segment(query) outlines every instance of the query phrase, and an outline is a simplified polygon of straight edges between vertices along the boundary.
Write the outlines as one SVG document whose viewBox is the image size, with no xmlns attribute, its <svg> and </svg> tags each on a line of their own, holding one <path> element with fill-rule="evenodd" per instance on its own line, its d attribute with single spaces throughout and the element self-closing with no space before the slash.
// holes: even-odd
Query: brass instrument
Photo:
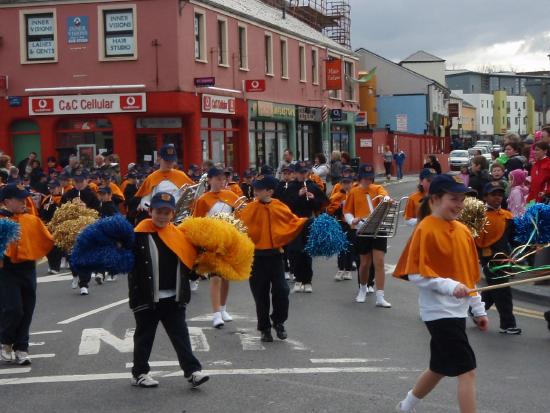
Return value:
<svg viewBox="0 0 550 413">
<path fill-rule="evenodd" d="M 357 227 L 357 236 L 375 238 L 390 238 L 396 235 L 401 207 L 402 203 L 407 201 L 408 197 L 403 197 L 398 201 L 392 200 L 380 202 L 368 217 L 360 221 Z"/>
<path fill-rule="evenodd" d="M 235 202 L 233 206 L 233 210 L 232 214 L 234 215 L 239 212 L 246 206 L 248 202 L 248 198 L 245 196 L 240 196 Z"/>
<path fill-rule="evenodd" d="M 306 180 L 303 181 L 303 182 L 305 190 L 306 190 L 305 197 L 306 197 L 306 201 L 309 201 L 309 198 L 307 194 L 308 190 Z"/>
<path fill-rule="evenodd" d="M 192 215 L 192 210 L 197 199 L 206 191 L 207 183 L 207 177 L 205 173 L 196 184 L 184 184 L 178 191 L 176 197 L 177 201 L 176 206 L 175 223 L 181 223 L 186 218 Z"/>
</svg>

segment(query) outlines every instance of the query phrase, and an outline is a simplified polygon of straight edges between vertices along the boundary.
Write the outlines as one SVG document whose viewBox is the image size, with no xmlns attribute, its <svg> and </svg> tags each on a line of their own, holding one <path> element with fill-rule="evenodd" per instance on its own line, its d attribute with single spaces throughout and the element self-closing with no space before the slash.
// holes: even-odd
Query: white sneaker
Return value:
<svg viewBox="0 0 550 413">
<path fill-rule="evenodd" d="M 60 269 L 67 269 L 69 268 L 69 264 L 66 258 L 64 256 L 61 260 Z"/>
<path fill-rule="evenodd" d="M 133 386 L 147 388 L 157 387 L 159 385 L 158 381 L 153 379 L 149 374 L 142 374 L 137 377 L 133 377 L 131 380 L 132 387 Z"/>
<path fill-rule="evenodd" d="M 353 279 L 351 271 L 345 271 L 343 274 L 343 280 L 351 280 Z"/>
<path fill-rule="evenodd" d="M 80 290 L 80 294 L 81 296 L 85 296 L 89 294 L 88 288 L 86 287 L 81 287 Z"/>
<path fill-rule="evenodd" d="M 1 344 L 0 356 L 0 360 L 3 362 L 10 363 L 14 361 L 13 350 L 12 345 Z"/>
<path fill-rule="evenodd" d="M 336 281 L 342 281 L 344 278 L 343 279 L 344 271 L 338 270 L 334 277 L 335 282 Z"/>
<path fill-rule="evenodd" d="M 118 277 L 117 273 L 112 275 L 110 274 L 106 277 L 106 281 L 110 282 L 114 282 L 117 281 Z"/>
<path fill-rule="evenodd" d="M 92 274 L 97 284 L 99 285 L 103 284 L 104 278 L 103 274 L 99 273 L 94 273 L 96 274 Z"/>
<path fill-rule="evenodd" d="M 232 317 L 227 311 L 223 310 L 221 312 L 222 320 L 225 322 L 229 322 L 233 321 L 233 319 Z"/>
<path fill-rule="evenodd" d="M 191 383 L 191 384 L 193 388 L 197 387 L 206 382 L 209 380 L 209 376 L 205 374 L 201 371 L 197 371 L 197 372 L 192 373 L 190 377 L 187 378 L 189 383 Z"/>
<path fill-rule="evenodd" d="M 307 293 L 311 293 L 313 292 L 312 287 L 312 285 L 310 284 L 305 284 L 304 287 L 304 292 Z"/>
<path fill-rule="evenodd" d="M 355 301 L 358 303 L 363 303 L 366 301 L 367 291 L 360 288 L 359 289 Z"/>
<path fill-rule="evenodd" d="M 190 290 L 193 291 L 197 291 L 199 286 L 199 280 L 194 280 L 196 281 L 190 281 Z"/>
<path fill-rule="evenodd" d="M 23 366 L 32 364 L 31 363 L 31 361 L 27 352 L 19 351 L 15 351 L 15 361 L 17 364 Z"/>
<path fill-rule="evenodd" d="M 285 280 L 290 280 L 291 276 L 290 277 L 290 272 L 285 272 Z"/>
<path fill-rule="evenodd" d="M 376 307 L 386 308 L 390 308 L 392 307 L 391 303 L 387 302 L 383 296 L 381 297 L 377 297 L 376 302 Z"/>
<path fill-rule="evenodd" d="M 217 312 L 213 314 L 213 318 L 212 320 L 214 329 L 215 328 L 220 328 L 224 326 L 224 323 L 221 312 Z"/>
<path fill-rule="evenodd" d="M 54 270 L 50 268 L 47 273 L 50 275 L 55 275 L 59 274 L 59 271 Z"/>
<path fill-rule="evenodd" d="M 402 409 L 402 402 L 399 402 L 397 406 L 396 407 L 396 412 L 405 413 L 416 413 L 416 409 L 412 408 L 414 409 L 406 410 Z"/>
<path fill-rule="evenodd" d="M 375 291 L 373 286 L 368 286 L 367 289 L 367 293 L 370 294 L 374 293 Z"/>
<path fill-rule="evenodd" d="M 73 277 L 71 284 L 71 288 L 74 289 L 78 288 L 78 284 L 79 280 L 78 277 Z"/>
<path fill-rule="evenodd" d="M 293 291 L 295 293 L 303 292 L 304 291 L 304 287 L 301 282 L 296 282 L 294 286 Z"/>
</svg>

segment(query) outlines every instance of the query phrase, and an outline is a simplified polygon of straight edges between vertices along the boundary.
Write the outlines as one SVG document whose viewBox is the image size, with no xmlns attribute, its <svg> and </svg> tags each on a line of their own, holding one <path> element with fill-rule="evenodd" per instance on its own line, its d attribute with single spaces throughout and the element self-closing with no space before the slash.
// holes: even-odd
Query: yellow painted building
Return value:
<svg viewBox="0 0 550 413">
<path fill-rule="evenodd" d="M 462 129 L 464 133 L 476 132 L 476 108 L 473 106 L 464 102 L 462 106 L 462 114 L 461 118 L 462 122 Z"/>
<path fill-rule="evenodd" d="M 493 92 L 494 102 L 493 114 L 494 132 L 496 134 L 504 134 L 508 131 L 507 116 L 507 91 L 503 90 Z"/>
</svg>

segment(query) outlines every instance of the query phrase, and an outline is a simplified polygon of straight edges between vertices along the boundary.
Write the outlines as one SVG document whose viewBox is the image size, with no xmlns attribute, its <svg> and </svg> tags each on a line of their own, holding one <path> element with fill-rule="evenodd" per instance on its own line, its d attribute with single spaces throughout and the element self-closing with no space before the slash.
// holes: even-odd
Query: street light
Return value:
<svg viewBox="0 0 550 413">
<path fill-rule="evenodd" d="M 521 109 L 518 109 L 518 135 L 522 136 L 521 135 Z"/>
</svg>

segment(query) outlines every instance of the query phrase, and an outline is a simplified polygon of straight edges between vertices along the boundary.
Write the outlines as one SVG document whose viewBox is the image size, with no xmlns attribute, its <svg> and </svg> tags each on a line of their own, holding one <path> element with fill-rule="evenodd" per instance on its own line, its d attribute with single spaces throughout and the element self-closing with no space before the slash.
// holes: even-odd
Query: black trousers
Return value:
<svg viewBox="0 0 550 413">
<path fill-rule="evenodd" d="M 155 337 L 158 323 L 162 323 L 177 354 L 178 360 L 185 377 L 189 377 L 193 373 L 202 369 L 201 365 L 197 358 L 193 355 L 188 329 L 185 318 L 185 307 L 179 305 L 174 298 L 161 299 L 154 309 L 147 309 L 133 313 L 136 321 L 136 328 L 134 336 L 134 350 L 132 374 L 135 378 L 142 374 L 146 374 L 150 372 L 149 360 Z"/>
<path fill-rule="evenodd" d="M 516 327 L 516 320 L 513 311 L 513 302 L 512 291 L 510 287 L 506 287 L 500 289 L 482 292 L 481 298 L 485 305 L 486 310 L 492 307 L 493 303 L 495 305 L 499 314 L 500 322 L 500 328 L 503 329 Z M 488 285 L 494 285 L 504 283 L 508 281 L 508 279 L 494 279 L 495 275 L 486 266 L 483 269 L 486 279 Z"/>
<path fill-rule="evenodd" d="M 252 274 L 249 282 L 255 303 L 258 323 L 257 328 L 261 331 L 271 328 L 271 320 L 276 324 L 282 324 L 288 319 L 289 303 L 289 287 L 284 277 L 284 269 L 282 255 L 278 254 L 270 256 L 255 256 L 252 269 Z M 270 303 L 273 307 L 273 311 L 270 317 Z M 271 304 L 270 301 L 270 291 L 271 293 Z"/>
<path fill-rule="evenodd" d="M 60 271 L 61 260 L 62 260 L 63 255 L 63 251 L 55 245 L 53 248 L 47 255 L 48 264 L 50 269 L 56 271 Z"/>
<path fill-rule="evenodd" d="M 291 268 L 293 268 L 295 277 L 297 282 L 304 284 L 310 284 L 312 280 L 313 274 L 312 263 L 312 259 L 306 252 L 302 251 L 289 251 L 291 264 Z"/>
<path fill-rule="evenodd" d="M 340 253 L 337 258 L 338 269 L 342 271 L 353 271 L 353 264 L 355 260 L 355 256 L 356 256 L 353 242 L 354 242 L 355 231 L 349 230 L 346 233 L 349 244 L 347 250 Z"/>
<path fill-rule="evenodd" d="M 32 267 L 22 271 L 7 269 L 6 268 L 0 269 L 0 342 L 3 344 L 12 344 L 14 350 L 27 352 L 29 344 L 29 333 L 36 302 L 36 271 L 33 263 Z"/>
</svg>

